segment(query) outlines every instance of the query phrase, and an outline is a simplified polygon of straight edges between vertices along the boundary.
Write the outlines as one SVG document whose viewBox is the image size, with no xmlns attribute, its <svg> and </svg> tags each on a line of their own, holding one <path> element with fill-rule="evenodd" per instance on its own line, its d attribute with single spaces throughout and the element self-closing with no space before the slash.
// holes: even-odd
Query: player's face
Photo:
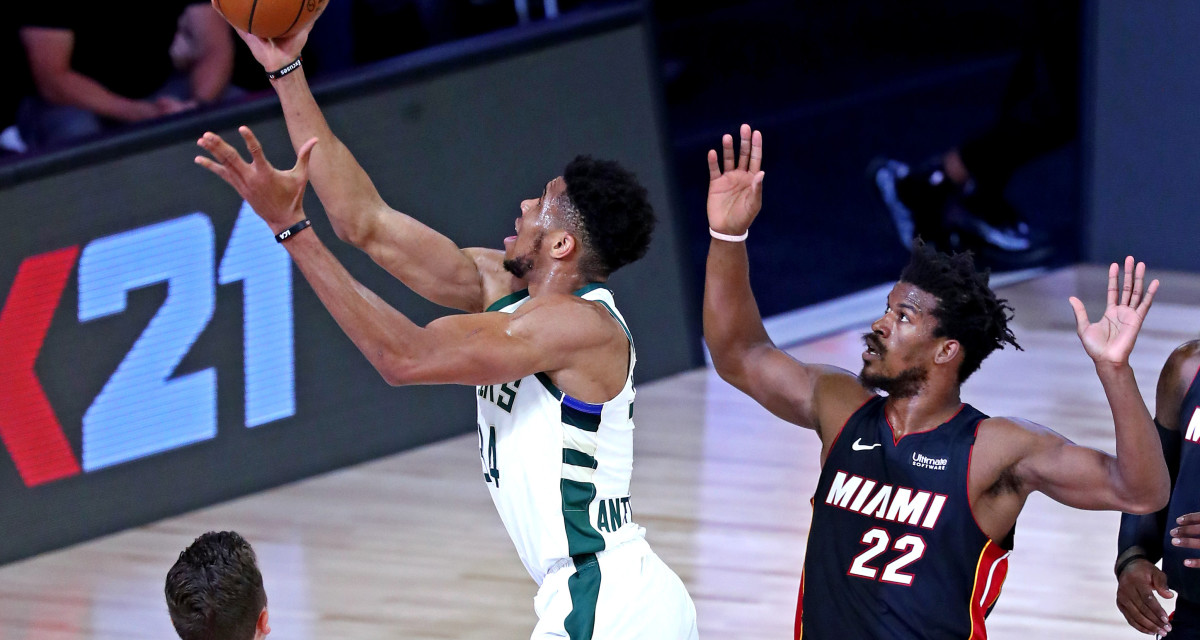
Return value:
<svg viewBox="0 0 1200 640">
<path fill-rule="evenodd" d="M 916 395 L 927 376 L 939 342 L 932 336 L 939 322 L 932 313 L 938 301 L 935 297 L 911 284 L 900 282 L 895 285 L 889 294 L 884 314 L 871 325 L 871 332 L 864 335 L 865 349 L 862 355 L 863 366 L 860 378 L 866 386 L 886 391 L 892 397 L 904 397 Z"/>
<path fill-rule="evenodd" d="M 515 234 L 504 239 L 505 253 L 504 267 L 519 278 L 525 278 L 535 267 L 542 249 L 542 242 L 546 234 L 552 227 L 558 212 L 560 199 L 565 197 L 565 183 L 561 176 L 549 181 L 538 199 L 526 199 L 520 203 L 521 215 L 515 221 Z"/>
</svg>

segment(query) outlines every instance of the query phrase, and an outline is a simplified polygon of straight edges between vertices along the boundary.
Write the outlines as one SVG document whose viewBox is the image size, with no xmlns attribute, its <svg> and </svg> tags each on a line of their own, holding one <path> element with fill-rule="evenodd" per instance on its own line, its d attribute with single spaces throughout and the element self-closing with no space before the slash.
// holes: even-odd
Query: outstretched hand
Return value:
<svg viewBox="0 0 1200 640">
<path fill-rule="evenodd" d="M 1118 287 L 1118 263 L 1112 263 L 1109 268 L 1107 292 L 1107 305 L 1103 316 L 1095 323 L 1090 323 L 1082 301 L 1073 296 L 1068 299 L 1075 313 L 1078 334 L 1087 354 L 1098 364 L 1126 365 L 1139 331 L 1159 285 L 1159 281 L 1155 279 L 1144 289 L 1145 264 L 1139 262 L 1134 266 L 1134 258 L 1130 256 L 1125 259 L 1123 286 Z"/>
<path fill-rule="evenodd" d="M 197 156 L 195 162 L 218 176 L 234 188 L 276 234 L 304 218 L 302 202 L 308 180 L 307 176 L 308 162 L 317 138 L 310 138 L 299 150 L 296 163 L 292 169 L 283 171 L 274 168 L 264 156 L 260 142 L 248 127 L 242 126 L 239 131 L 251 156 L 251 162 L 245 162 L 239 152 L 213 132 L 206 132 L 197 143 L 213 157 Z"/>
<path fill-rule="evenodd" d="M 732 135 L 726 134 L 722 138 L 723 158 L 723 170 L 718 164 L 718 156 L 716 150 L 710 150 L 708 154 L 710 181 L 707 203 L 707 214 L 710 228 L 718 232 L 731 235 L 740 235 L 746 231 L 760 210 L 762 201 L 762 184 L 765 173 L 760 170 L 762 158 L 762 132 L 752 130 L 748 124 L 743 124 L 740 129 L 740 145 L 736 163 Z"/>
</svg>

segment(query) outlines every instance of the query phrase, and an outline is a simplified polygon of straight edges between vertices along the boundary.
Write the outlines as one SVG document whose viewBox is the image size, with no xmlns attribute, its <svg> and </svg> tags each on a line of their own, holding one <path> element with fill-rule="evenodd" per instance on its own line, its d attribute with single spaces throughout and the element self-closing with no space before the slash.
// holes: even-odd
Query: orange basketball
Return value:
<svg viewBox="0 0 1200 640">
<path fill-rule="evenodd" d="M 213 6 L 228 22 L 236 28 L 262 38 L 277 38 L 289 36 L 300 30 L 319 15 L 327 0 L 213 0 Z"/>
</svg>

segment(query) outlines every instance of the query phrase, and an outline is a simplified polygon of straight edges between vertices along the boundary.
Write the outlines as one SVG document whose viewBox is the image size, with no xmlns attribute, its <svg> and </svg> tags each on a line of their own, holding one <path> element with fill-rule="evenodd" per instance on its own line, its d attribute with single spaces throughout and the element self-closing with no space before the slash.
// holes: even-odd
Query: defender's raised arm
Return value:
<svg viewBox="0 0 1200 640">
<path fill-rule="evenodd" d="M 837 397 L 861 404 L 869 394 L 849 372 L 835 367 L 800 363 L 774 345 L 766 331 L 750 285 L 748 260 L 745 242 L 751 224 L 761 209 L 764 173 L 761 169 L 762 155 L 762 134 L 743 124 L 740 129 L 740 150 L 735 159 L 732 135 L 723 136 L 720 165 L 716 150 L 708 153 L 710 181 L 707 203 L 707 215 L 712 238 L 707 261 L 703 309 L 704 336 L 715 367 L 721 377 L 784 420 L 821 432 L 822 422 L 814 399 L 819 391 L 838 389 Z"/>
</svg>

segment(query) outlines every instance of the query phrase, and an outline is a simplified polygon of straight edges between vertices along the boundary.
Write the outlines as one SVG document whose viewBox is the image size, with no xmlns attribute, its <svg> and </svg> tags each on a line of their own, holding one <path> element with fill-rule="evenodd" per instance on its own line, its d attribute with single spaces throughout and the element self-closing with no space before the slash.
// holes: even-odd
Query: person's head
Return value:
<svg viewBox="0 0 1200 640">
<path fill-rule="evenodd" d="M 1008 325 L 1013 310 L 1006 300 L 998 299 L 988 285 L 989 273 L 977 271 L 970 253 L 943 254 L 918 239 L 914 244 L 911 258 L 889 295 L 885 314 L 871 325 L 872 332 L 864 336 L 867 348 L 860 378 L 866 386 L 882 390 L 895 397 L 910 397 L 918 392 L 931 375 L 938 375 L 959 386 L 979 368 L 983 360 L 995 350 L 1008 344 L 1021 349 Z"/>
<path fill-rule="evenodd" d="M 181 640 L 255 640 L 263 638 L 270 632 L 266 607 L 267 599 L 254 551 L 248 542 L 234 531 L 204 533 L 184 550 L 168 572 L 164 589 L 170 618 Z"/>
<path fill-rule="evenodd" d="M 633 174 L 615 162 L 578 156 L 567 165 L 562 176 L 550 181 L 539 198 L 521 202 L 522 215 L 516 223 L 517 235 L 506 239 L 504 268 L 518 277 L 525 278 L 536 269 L 549 269 L 556 263 L 573 262 L 584 277 L 592 281 L 602 281 L 619 268 L 641 258 L 648 248 L 656 220 L 646 191 Z"/>
</svg>

